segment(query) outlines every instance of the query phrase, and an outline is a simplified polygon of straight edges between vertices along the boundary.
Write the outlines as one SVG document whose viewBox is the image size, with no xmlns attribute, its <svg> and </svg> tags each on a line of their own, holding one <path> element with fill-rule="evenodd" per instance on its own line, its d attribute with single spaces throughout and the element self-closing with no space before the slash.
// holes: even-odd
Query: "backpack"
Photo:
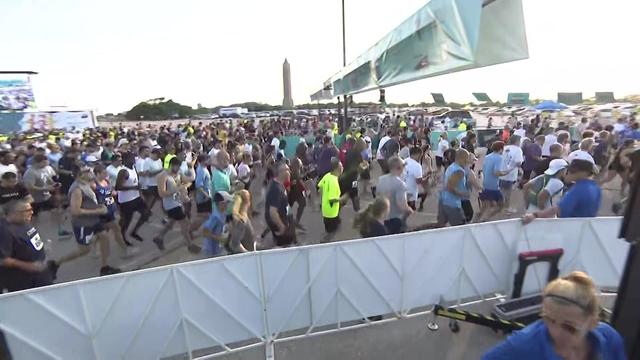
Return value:
<svg viewBox="0 0 640 360">
<path fill-rule="evenodd" d="M 532 184 L 529 188 L 527 192 L 526 197 L 527 206 L 531 205 L 538 206 L 538 196 L 541 191 L 545 188 L 552 176 L 544 174 L 538 176 L 531 180 Z M 555 193 L 550 195 L 549 199 L 551 200 L 558 192 L 562 191 L 562 189 Z"/>
</svg>

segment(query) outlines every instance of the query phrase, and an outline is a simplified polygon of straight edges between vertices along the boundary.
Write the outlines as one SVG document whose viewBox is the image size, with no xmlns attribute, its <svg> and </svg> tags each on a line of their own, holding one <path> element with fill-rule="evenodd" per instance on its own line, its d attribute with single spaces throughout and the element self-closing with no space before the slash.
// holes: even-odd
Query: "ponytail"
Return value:
<svg viewBox="0 0 640 360">
<path fill-rule="evenodd" d="M 372 220 L 379 217 L 387 211 L 389 207 L 389 202 L 386 198 L 382 197 L 377 197 L 373 202 L 368 205 L 366 209 L 356 214 L 354 221 L 354 228 L 359 229 L 360 233 L 365 238 L 369 232 L 369 225 Z"/>
<path fill-rule="evenodd" d="M 353 227 L 359 230 L 361 236 L 365 237 L 368 232 L 368 224 L 372 217 L 373 205 L 375 203 L 371 203 L 364 210 L 357 213 L 354 218 Z"/>
</svg>

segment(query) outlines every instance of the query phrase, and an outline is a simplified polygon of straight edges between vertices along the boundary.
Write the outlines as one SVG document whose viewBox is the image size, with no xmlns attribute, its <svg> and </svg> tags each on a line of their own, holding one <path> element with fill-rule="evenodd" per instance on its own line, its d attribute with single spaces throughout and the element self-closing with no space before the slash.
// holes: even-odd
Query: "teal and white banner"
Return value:
<svg viewBox="0 0 640 360">
<path fill-rule="evenodd" d="M 35 108 L 35 101 L 29 77 L 26 75 L 12 74 L 8 75 L 0 74 L 0 110 L 25 110 Z"/>
<path fill-rule="evenodd" d="M 327 81 L 333 84 L 332 95 L 336 96 L 353 94 L 391 86 L 443 74 L 528 58 L 528 52 L 521 0 L 497 0 L 493 1 L 473 0 L 432 0 L 379 41 L 367 51 Z"/>
<path fill-rule="evenodd" d="M 89 111 L 66 111 L 62 112 L 0 112 L 0 132 L 5 134 L 13 132 L 21 132 L 33 130 L 46 131 L 54 129 L 83 129 L 95 126 L 96 122 L 93 112 Z"/>
</svg>

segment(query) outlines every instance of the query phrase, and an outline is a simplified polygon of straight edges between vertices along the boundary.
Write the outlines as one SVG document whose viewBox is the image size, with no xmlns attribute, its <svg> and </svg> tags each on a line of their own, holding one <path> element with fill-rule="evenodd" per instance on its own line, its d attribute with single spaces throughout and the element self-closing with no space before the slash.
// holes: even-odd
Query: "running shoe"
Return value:
<svg viewBox="0 0 640 360">
<path fill-rule="evenodd" d="M 164 251 L 165 249 L 164 243 L 163 239 L 157 237 L 153 239 L 153 241 L 156 245 L 160 251 Z"/>
<path fill-rule="evenodd" d="M 143 242 L 144 240 L 141 236 L 136 233 L 130 233 L 130 236 L 136 240 L 140 242 Z"/>
<path fill-rule="evenodd" d="M 52 278 L 52 280 L 56 280 L 57 276 L 57 272 L 60 266 L 59 264 L 52 260 L 49 260 L 47 263 L 47 267 L 49 270 L 51 274 Z"/>
<path fill-rule="evenodd" d="M 201 251 L 201 247 L 195 244 L 189 244 L 187 247 L 188 251 L 192 254 L 199 254 Z"/>
<path fill-rule="evenodd" d="M 100 269 L 100 276 L 104 276 L 109 275 L 120 273 L 122 272 L 120 269 L 111 267 L 109 266 L 105 266 Z"/>
</svg>

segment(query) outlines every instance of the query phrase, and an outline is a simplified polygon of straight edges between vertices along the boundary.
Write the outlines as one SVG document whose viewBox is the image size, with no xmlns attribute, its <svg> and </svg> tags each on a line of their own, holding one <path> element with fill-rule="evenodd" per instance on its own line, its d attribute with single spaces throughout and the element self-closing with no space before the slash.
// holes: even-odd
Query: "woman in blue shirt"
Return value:
<svg viewBox="0 0 640 360">
<path fill-rule="evenodd" d="M 516 359 L 521 360 L 537 359 L 554 360 L 586 360 L 590 359 L 611 360 L 626 360 L 622 337 L 611 327 L 604 323 L 599 323 L 598 318 L 600 307 L 594 284 L 590 277 L 583 272 L 575 271 L 565 277 L 557 279 L 548 284 L 543 293 L 544 297 L 541 316 L 542 319 L 511 335 L 502 343 L 483 355 L 482 360 Z"/>
</svg>

